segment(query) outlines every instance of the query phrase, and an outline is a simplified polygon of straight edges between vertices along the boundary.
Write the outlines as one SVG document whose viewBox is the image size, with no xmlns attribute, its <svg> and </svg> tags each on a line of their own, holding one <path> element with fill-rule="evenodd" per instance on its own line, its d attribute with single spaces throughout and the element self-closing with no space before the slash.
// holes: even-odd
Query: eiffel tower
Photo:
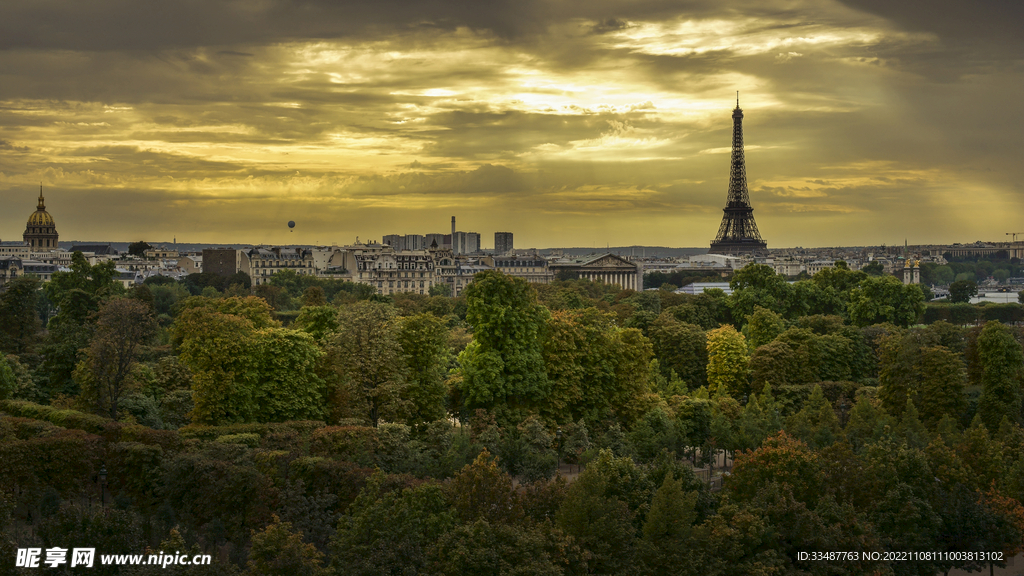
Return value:
<svg viewBox="0 0 1024 576">
<path fill-rule="evenodd" d="M 735 254 L 748 253 L 766 250 L 766 243 L 761 237 L 753 217 L 747 186 L 743 142 L 742 124 L 743 114 L 740 108 L 737 91 L 737 104 L 732 116 L 734 122 L 732 144 L 731 165 L 728 196 L 723 218 L 716 239 L 711 243 L 710 254 Z"/>
</svg>

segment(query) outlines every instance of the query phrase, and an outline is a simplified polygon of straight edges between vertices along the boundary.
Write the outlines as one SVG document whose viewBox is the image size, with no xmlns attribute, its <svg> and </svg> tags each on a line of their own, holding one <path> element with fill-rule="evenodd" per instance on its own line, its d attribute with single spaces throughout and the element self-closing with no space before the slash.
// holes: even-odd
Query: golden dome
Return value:
<svg viewBox="0 0 1024 576">
<path fill-rule="evenodd" d="M 27 226 L 54 226 L 54 219 L 46 212 L 44 200 L 42 193 L 42 187 L 40 187 L 40 194 L 38 199 L 37 210 L 28 218 Z"/>
<path fill-rule="evenodd" d="M 44 210 L 41 211 L 37 211 L 30 215 L 27 225 L 30 226 L 54 226 L 54 219 Z"/>
</svg>

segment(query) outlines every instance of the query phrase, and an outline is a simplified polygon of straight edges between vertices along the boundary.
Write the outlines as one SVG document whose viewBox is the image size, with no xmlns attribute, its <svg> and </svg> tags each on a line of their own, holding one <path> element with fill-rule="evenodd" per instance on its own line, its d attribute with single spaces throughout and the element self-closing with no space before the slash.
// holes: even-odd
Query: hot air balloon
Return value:
<svg viewBox="0 0 1024 576">
<path fill-rule="evenodd" d="M 291 232 L 293 232 L 294 231 L 295 223 L 294 221 L 289 221 L 288 224 L 288 226 Z"/>
</svg>

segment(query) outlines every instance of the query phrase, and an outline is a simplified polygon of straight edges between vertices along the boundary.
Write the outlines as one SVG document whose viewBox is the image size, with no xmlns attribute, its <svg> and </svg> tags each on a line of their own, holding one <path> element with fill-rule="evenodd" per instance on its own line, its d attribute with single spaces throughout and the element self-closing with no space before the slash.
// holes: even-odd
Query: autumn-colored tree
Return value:
<svg viewBox="0 0 1024 576">
<path fill-rule="evenodd" d="M 130 382 L 129 377 L 139 355 L 140 347 L 146 344 L 156 331 L 156 324 L 151 307 L 140 301 L 128 298 L 119 298 L 107 301 L 100 309 L 94 334 L 86 357 L 76 371 L 86 397 L 94 403 L 97 409 L 116 419 L 118 415 L 118 408 Z"/>
<path fill-rule="evenodd" d="M 750 392 L 749 372 L 748 365 L 749 357 L 744 337 L 731 326 L 726 325 L 714 330 L 709 331 L 707 335 L 707 345 L 708 359 L 707 372 L 709 391 L 713 394 L 720 390 L 730 395 L 737 396 Z"/>
<path fill-rule="evenodd" d="M 452 507 L 462 522 L 472 522 L 482 518 L 490 523 L 513 523 L 522 519 L 523 511 L 511 477 L 499 468 L 494 457 L 485 448 L 472 464 L 468 465 L 458 472 L 447 487 Z"/>
<path fill-rule="evenodd" d="M 304 542 L 301 533 L 294 530 L 291 523 L 282 521 L 274 514 L 273 522 L 260 532 L 252 530 L 252 543 L 249 553 L 247 565 L 247 575 L 252 576 L 317 576 L 323 573 L 322 563 L 323 555 L 313 544 Z"/>
<path fill-rule="evenodd" d="M 781 432 L 777 435 L 767 438 L 761 447 L 752 452 L 737 454 L 732 473 L 725 485 L 728 492 L 738 499 L 752 499 L 763 485 L 773 481 L 789 485 L 792 489 L 794 497 L 799 501 L 812 505 L 817 500 L 821 486 L 821 472 L 819 467 L 817 454 L 810 450 L 806 444 L 794 438 L 785 432 Z"/>
</svg>

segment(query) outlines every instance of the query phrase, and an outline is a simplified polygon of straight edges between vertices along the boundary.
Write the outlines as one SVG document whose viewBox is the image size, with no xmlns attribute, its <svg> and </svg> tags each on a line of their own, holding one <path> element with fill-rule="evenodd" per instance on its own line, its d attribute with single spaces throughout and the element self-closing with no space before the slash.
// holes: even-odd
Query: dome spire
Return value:
<svg viewBox="0 0 1024 576">
<path fill-rule="evenodd" d="M 44 198 L 43 195 L 42 185 L 40 182 L 40 192 L 38 200 L 37 209 L 38 210 L 40 211 L 45 210 Z"/>
</svg>

